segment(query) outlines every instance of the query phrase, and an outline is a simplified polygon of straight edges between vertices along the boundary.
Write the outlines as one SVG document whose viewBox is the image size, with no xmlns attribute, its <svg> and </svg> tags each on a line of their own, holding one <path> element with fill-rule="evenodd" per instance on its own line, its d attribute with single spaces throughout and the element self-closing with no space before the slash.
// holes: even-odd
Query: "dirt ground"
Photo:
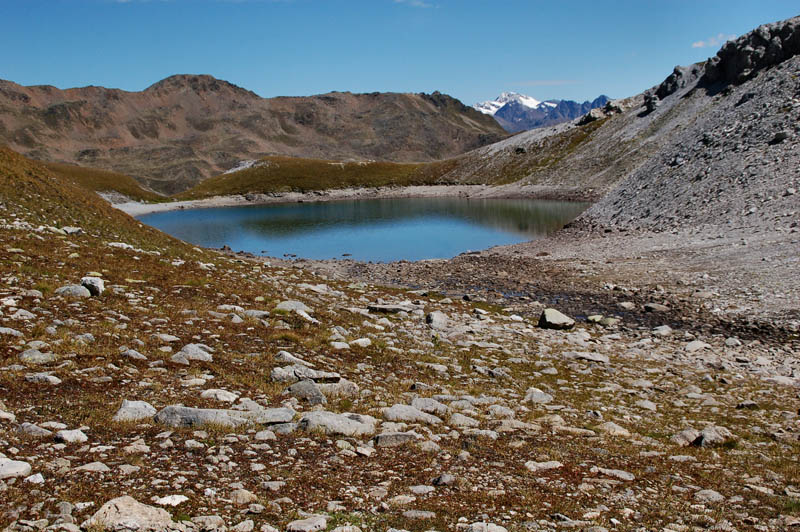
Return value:
<svg viewBox="0 0 800 532">
<path fill-rule="evenodd" d="M 796 232 L 756 232 L 744 229 L 723 234 L 710 227 L 698 228 L 690 232 L 658 233 L 601 232 L 572 226 L 548 238 L 461 255 L 452 259 L 413 262 L 365 263 L 345 260 L 315 261 L 299 260 L 294 263 L 336 278 L 440 291 L 451 296 L 472 295 L 528 315 L 536 315 L 545 306 L 554 306 L 580 319 L 596 314 L 621 318 L 624 327 L 653 327 L 666 323 L 679 328 L 683 325 L 696 329 L 698 325 L 710 333 L 761 339 L 768 342 L 797 341 L 800 322 L 800 294 L 796 275 L 800 268 L 800 235 Z M 670 310 L 659 312 L 644 312 L 643 305 L 649 302 L 663 304 Z M 619 304 L 635 302 L 635 309 L 627 310 Z"/>
</svg>

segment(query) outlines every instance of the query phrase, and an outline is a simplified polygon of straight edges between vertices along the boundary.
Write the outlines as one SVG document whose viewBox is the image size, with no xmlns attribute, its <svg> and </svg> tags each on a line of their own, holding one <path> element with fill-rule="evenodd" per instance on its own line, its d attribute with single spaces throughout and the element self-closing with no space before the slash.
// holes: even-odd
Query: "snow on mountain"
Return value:
<svg viewBox="0 0 800 532">
<path fill-rule="evenodd" d="M 482 113 L 494 116 L 497 111 L 510 102 L 515 102 L 532 109 L 537 109 L 543 103 L 529 96 L 513 92 L 504 92 L 494 100 L 482 102 L 475 104 L 474 108 Z M 543 102 L 548 105 L 554 105 L 547 102 Z"/>
<path fill-rule="evenodd" d="M 594 108 L 603 106 L 609 101 L 608 97 L 602 95 L 594 100 L 581 103 L 569 100 L 557 100 L 539 101 L 532 97 L 514 92 L 504 92 L 494 100 L 479 103 L 474 105 L 475 109 L 485 114 L 491 115 L 505 130 L 512 133 L 556 124 L 572 120 L 588 112 Z"/>
</svg>

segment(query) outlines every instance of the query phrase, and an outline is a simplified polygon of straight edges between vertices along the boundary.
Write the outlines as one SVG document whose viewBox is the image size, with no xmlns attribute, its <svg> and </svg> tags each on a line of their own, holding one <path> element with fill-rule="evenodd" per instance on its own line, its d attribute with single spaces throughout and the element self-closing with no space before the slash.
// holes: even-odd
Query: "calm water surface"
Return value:
<svg viewBox="0 0 800 532">
<path fill-rule="evenodd" d="M 138 218 L 143 222 L 183 240 L 201 246 L 218 248 L 228 244 L 233 250 L 278 257 L 289 255 L 312 259 L 328 259 L 346 256 L 365 261 L 417 260 L 435 258 L 449 258 L 463 252 L 535 239 L 557 230 L 576 217 L 589 204 L 568 202 L 516 200 L 438 198 L 407 198 L 282 204 L 205 209 L 181 210 L 150 214 Z"/>
</svg>

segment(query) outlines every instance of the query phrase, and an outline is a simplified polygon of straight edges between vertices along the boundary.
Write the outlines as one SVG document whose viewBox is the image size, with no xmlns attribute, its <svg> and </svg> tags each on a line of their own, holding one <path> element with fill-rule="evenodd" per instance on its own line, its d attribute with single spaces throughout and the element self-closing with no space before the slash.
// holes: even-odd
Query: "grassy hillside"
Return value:
<svg viewBox="0 0 800 532">
<path fill-rule="evenodd" d="M 324 160 L 283 157 L 269 157 L 262 160 L 263 165 L 233 173 L 220 175 L 204 181 L 192 189 L 174 197 L 176 199 L 195 199 L 219 195 L 297 191 L 301 192 L 352 187 L 375 187 L 392 185 L 401 186 L 435 184 L 448 182 L 441 177 L 456 168 L 457 160 L 453 159 L 441 162 L 412 164 L 406 163 L 374 162 L 340 162 Z"/>
<path fill-rule="evenodd" d="M 84 187 L 97 192 L 117 192 L 134 200 L 151 202 L 168 201 L 165 197 L 143 188 L 130 176 L 116 172 L 62 163 L 44 163 L 43 165 L 52 171 L 60 175 L 73 180 L 78 184 Z"/>
<path fill-rule="evenodd" d="M 571 157 L 583 146 L 590 143 L 607 120 L 598 121 L 552 135 L 520 152 L 509 139 L 510 147 L 491 152 L 491 147 L 477 150 L 455 158 L 429 163 L 351 162 L 285 157 L 269 157 L 262 159 L 259 166 L 207 179 L 188 191 L 176 195 L 172 199 L 197 199 L 220 195 L 231 195 L 252 193 L 303 192 L 354 187 L 402 186 L 445 184 L 508 184 L 522 180 L 537 183 L 540 175 L 547 175 Z"/>
<path fill-rule="evenodd" d="M 85 185 L 77 183 L 67 177 L 4 147 L 0 147 L 0 202 L 4 206 L 2 218 L 24 220 L 33 226 L 41 225 L 59 228 L 70 226 L 81 227 L 85 232 L 102 233 L 105 239 L 127 241 L 141 247 L 157 248 L 161 252 L 191 249 L 190 247 L 156 230 L 144 225 L 113 207 L 97 195 L 86 191 Z"/>
</svg>

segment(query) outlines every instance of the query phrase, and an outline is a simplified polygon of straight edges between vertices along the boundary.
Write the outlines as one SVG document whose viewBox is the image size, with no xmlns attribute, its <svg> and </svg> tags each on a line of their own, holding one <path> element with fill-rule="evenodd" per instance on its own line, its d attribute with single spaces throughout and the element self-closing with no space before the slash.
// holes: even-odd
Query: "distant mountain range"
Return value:
<svg viewBox="0 0 800 532">
<path fill-rule="evenodd" d="M 482 113 L 493 116 L 506 131 L 513 133 L 570 121 L 584 115 L 592 109 L 604 106 L 610 99 L 603 94 L 594 100 L 581 103 L 569 100 L 554 100 L 540 101 L 529 96 L 513 92 L 504 92 L 494 100 L 482 102 L 474 105 L 474 108 Z"/>
<path fill-rule="evenodd" d="M 205 75 L 176 75 L 160 81 L 138 93 L 93 86 L 63 90 L 50 86 L 23 86 L 0 79 L 0 143 L 35 159 L 104 168 L 131 175 L 150 188 L 163 193 L 175 193 L 239 165 L 241 161 L 273 155 L 338 160 L 371 160 L 401 162 L 425 162 L 452 157 L 505 138 L 508 134 L 491 118 L 447 95 L 436 92 L 429 94 L 384 93 L 357 94 L 337 92 L 314 96 L 265 98 L 228 82 Z"/>
</svg>

